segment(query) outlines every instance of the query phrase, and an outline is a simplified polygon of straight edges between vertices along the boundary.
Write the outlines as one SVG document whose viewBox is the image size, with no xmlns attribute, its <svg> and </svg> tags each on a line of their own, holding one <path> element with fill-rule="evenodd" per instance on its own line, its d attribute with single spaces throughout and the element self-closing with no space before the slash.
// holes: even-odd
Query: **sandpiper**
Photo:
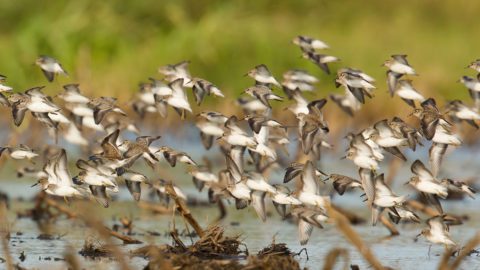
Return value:
<svg viewBox="0 0 480 270">
<path fill-rule="evenodd" d="M 355 165 L 359 167 L 359 168 L 363 168 L 371 170 L 378 170 L 378 158 L 374 154 L 371 147 L 366 143 L 362 135 L 360 134 L 354 136 L 350 143 L 350 147 L 348 148 L 346 156 L 342 157 L 343 160 L 345 158 L 353 161 Z"/>
<path fill-rule="evenodd" d="M 321 223 L 328 220 L 328 216 L 326 216 L 325 212 L 317 208 L 314 208 L 302 206 L 299 206 L 292 209 L 291 214 L 298 219 L 298 229 L 300 244 L 303 245 L 307 244 L 313 230 L 313 227 L 323 228 Z"/>
<path fill-rule="evenodd" d="M 8 146 L 2 147 L 0 147 L 0 157 L 4 151 L 8 152 L 11 158 L 18 160 L 25 159 L 29 160 L 30 162 L 34 164 L 34 163 L 33 159 L 39 156 L 36 152 L 26 145 L 22 144 L 19 145 L 15 147 Z"/>
<path fill-rule="evenodd" d="M 389 208 L 396 213 L 395 207 L 403 204 L 403 202 L 407 199 L 407 195 L 399 196 L 395 195 L 389 187 L 385 183 L 384 178 L 384 174 L 381 174 L 375 177 L 375 197 L 373 202 L 372 215 L 372 224 L 375 226 L 384 208 Z"/>
<path fill-rule="evenodd" d="M 224 95 L 219 88 L 212 83 L 206 80 L 199 78 L 193 78 L 192 80 L 193 86 L 192 88 L 197 105 L 200 105 L 204 98 L 205 94 L 210 95 L 208 96 L 213 95 L 217 97 L 224 97 Z"/>
<path fill-rule="evenodd" d="M 64 90 L 65 91 L 61 93 L 56 96 L 64 100 L 65 102 L 70 103 L 76 103 L 87 104 L 91 100 L 85 96 L 81 94 L 81 91 L 79 87 L 79 84 L 67 84 L 63 86 Z"/>
<path fill-rule="evenodd" d="M 43 55 L 41 55 L 36 59 L 35 64 L 39 66 L 44 74 L 48 81 L 51 82 L 53 81 L 56 74 L 61 74 L 67 76 L 68 76 L 68 74 L 57 60 L 49 56 Z"/>
<path fill-rule="evenodd" d="M 244 130 L 239 127 L 237 123 L 239 119 L 235 116 L 231 116 L 225 123 L 225 128 L 227 129 L 224 133 L 220 138 L 225 140 L 228 144 L 233 145 L 248 147 L 254 149 L 255 149 L 258 144 L 253 137 L 249 136 Z"/>
<path fill-rule="evenodd" d="M 154 153 L 162 153 L 164 158 L 165 158 L 170 165 L 171 167 L 175 167 L 177 162 L 178 161 L 185 164 L 190 165 L 196 166 L 197 164 L 196 163 L 187 153 L 178 151 L 166 146 L 159 147 L 161 148 Z"/>
<path fill-rule="evenodd" d="M 338 62 L 340 61 L 340 59 L 334 56 L 327 55 L 323 54 L 318 54 L 312 51 L 307 51 L 309 52 L 305 52 L 302 54 L 304 58 L 309 60 L 315 64 L 327 74 L 330 74 L 330 70 L 327 63 Z"/>
<path fill-rule="evenodd" d="M 421 103 L 421 108 L 415 109 L 411 115 L 415 116 L 421 120 L 421 129 L 423 134 L 427 140 L 432 140 L 435 134 L 437 126 L 439 122 L 439 119 L 443 117 L 436 105 L 436 101 L 432 98 L 429 98 Z"/>
<path fill-rule="evenodd" d="M 294 38 L 292 42 L 296 45 L 300 47 L 303 51 L 310 51 L 315 50 L 328 49 L 329 47 L 326 43 L 318 39 L 303 35 L 299 35 Z"/>
<path fill-rule="evenodd" d="M 181 84 L 186 87 L 191 87 L 192 83 L 188 84 L 187 83 L 191 82 L 191 76 L 189 71 L 189 67 L 190 61 L 182 61 L 176 64 L 171 64 L 163 66 L 158 69 L 158 72 L 164 75 L 165 75 L 165 79 L 170 82 L 172 82 L 179 79 L 182 79 Z"/>
<path fill-rule="evenodd" d="M 136 138 L 135 142 L 127 141 L 129 140 L 125 140 L 117 147 L 125 147 L 126 149 L 122 156 L 126 159 L 133 158 L 142 156 L 145 161 L 149 166 L 153 168 L 154 164 L 158 162 L 158 158 L 153 154 L 149 148 L 150 144 L 155 141 L 161 138 L 161 136 L 140 136 Z"/>
<path fill-rule="evenodd" d="M 415 160 L 411 166 L 411 170 L 415 175 L 407 183 L 411 185 L 416 189 L 424 194 L 428 201 L 435 206 L 440 213 L 444 213 L 442 207 L 438 198 L 445 199 L 448 195 L 448 190 L 446 186 L 436 179 L 420 160 Z"/>
<path fill-rule="evenodd" d="M 423 236 L 430 242 L 434 244 L 443 244 L 446 249 L 451 248 L 457 248 L 457 244 L 453 240 L 450 235 L 449 231 L 449 227 L 445 224 L 444 219 L 444 215 L 440 215 L 431 218 L 427 220 L 428 229 L 423 229 L 420 234 L 416 235 L 416 239 L 421 236 Z M 429 250 L 430 253 L 430 247 Z"/>
<path fill-rule="evenodd" d="M 352 93 L 357 99 L 361 104 L 365 103 L 365 95 L 371 98 L 373 97 L 371 91 L 376 88 L 371 81 L 365 79 L 362 72 L 355 72 L 346 70 L 338 71 L 335 81 L 337 87 L 342 85 Z"/>
<path fill-rule="evenodd" d="M 396 86 L 394 90 L 394 93 L 404 100 L 408 105 L 414 108 L 415 108 L 415 104 L 414 101 L 424 102 L 425 98 L 412 86 L 412 84 L 411 80 L 398 80 Z"/>
<path fill-rule="evenodd" d="M 99 97 L 91 100 L 88 104 L 93 110 L 93 114 L 94 120 L 97 125 L 101 123 L 107 113 L 112 112 L 118 113 L 123 115 L 126 116 L 126 113 L 121 109 L 115 105 L 117 99 L 112 97 Z"/>
<path fill-rule="evenodd" d="M 147 183 L 149 182 L 148 178 L 144 175 L 140 173 L 124 167 L 121 167 L 116 169 L 116 171 L 117 175 L 123 178 L 128 189 L 135 201 L 139 201 L 141 196 L 141 183 Z"/>
<path fill-rule="evenodd" d="M 283 74 L 282 88 L 289 99 L 293 98 L 292 97 L 292 92 L 296 90 L 303 91 L 314 91 L 314 84 L 320 81 L 315 77 L 304 70 L 298 69 L 291 69 Z"/>
<path fill-rule="evenodd" d="M 455 100 L 451 101 L 446 104 L 446 108 L 447 112 L 451 119 L 455 122 L 465 121 L 469 124 L 477 129 L 479 128 L 478 124 L 475 122 L 480 120 L 480 114 L 476 108 L 471 108 L 464 104 L 462 101 L 458 100 Z"/>
<path fill-rule="evenodd" d="M 397 82 L 403 75 L 417 75 L 415 71 L 409 64 L 406 58 L 408 55 L 392 55 L 391 58 L 393 59 L 386 60 L 383 65 L 388 68 L 387 75 L 387 84 L 392 97 L 396 88 Z"/>
<path fill-rule="evenodd" d="M 167 96 L 163 96 L 162 100 L 164 99 L 168 105 L 172 106 L 182 118 L 183 120 L 186 116 L 186 111 L 191 112 L 192 112 L 192 110 L 185 92 L 183 87 L 184 83 L 184 79 L 180 78 L 171 82 L 168 86 L 172 89 L 172 94 Z"/>
<path fill-rule="evenodd" d="M 470 198 L 475 199 L 475 196 L 476 190 L 471 187 L 465 183 L 466 182 L 456 180 L 448 179 L 443 179 L 442 182 L 447 186 L 449 190 L 454 190 L 452 191 L 460 192 L 464 193 L 470 197 Z"/>
<path fill-rule="evenodd" d="M 416 148 L 417 144 L 422 146 L 424 145 L 420 142 L 423 138 L 419 131 L 416 129 L 410 126 L 404 121 L 399 117 L 396 116 L 389 121 L 388 122 L 388 126 L 392 129 L 394 133 L 401 134 L 403 135 L 403 137 L 407 138 L 409 147 L 415 152 Z"/>
<path fill-rule="evenodd" d="M 213 144 L 214 139 L 222 136 L 224 132 L 224 125 L 228 118 L 222 114 L 217 112 L 202 112 L 196 116 L 198 119 L 195 124 L 200 131 L 200 135 L 202 143 L 207 150 L 211 148 Z"/>
<path fill-rule="evenodd" d="M 43 169 L 47 177 L 39 179 L 37 183 L 41 185 L 42 189 L 48 194 L 56 196 L 63 197 L 66 202 L 68 197 L 84 197 L 88 195 L 86 189 L 74 184 L 68 170 L 68 166 L 67 157 L 65 149 L 61 149 L 60 153 L 54 157 L 48 160 Z"/>
<path fill-rule="evenodd" d="M 326 211 L 327 206 L 330 202 L 330 198 L 326 196 L 319 196 L 319 189 L 315 172 L 315 168 L 312 161 L 307 161 L 303 168 L 302 174 L 300 179 L 302 184 L 301 188 L 295 192 L 298 194 L 297 197 L 301 202 L 307 205 L 310 205 L 318 207 L 324 211 Z"/>
<path fill-rule="evenodd" d="M 278 82 L 273 76 L 265 64 L 261 64 L 254 67 L 254 68 L 247 72 L 246 76 L 248 76 L 252 78 L 256 81 L 257 84 L 263 85 L 269 87 L 270 85 L 281 86 Z"/>
<path fill-rule="evenodd" d="M 29 166 L 24 166 L 16 169 L 16 175 L 18 178 L 27 177 L 31 177 L 37 179 L 46 178 L 49 176 L 41 169 L 37 169 L 33 167 Z"/>
<path fill-rule="evenodd" d="M 344 175 L 336 174 L 330 174 L 326 180 L 331 179 L 332 181 L 332 185 L 339 195 L 343 195 L 347 189 L 359 188 L 363 189 L 360 181 L 350 177 Z"/>
<path fill-rule="evenodd" d="M 273 184 L 275 185 L 271 185 L 275 188 L 276 193 L 271 193 L 269 194 L 273 204 L 275 208 L 281 217 L 284 219 L 286 218 L 288 213 L 286 209 L 287 205 L 300 205 L 303 203 L 294 197 L 292 193 L 289 189 L 288 187 L 278 184 Z"/>
<path fill-rule="evenodd" d="M 152 182 L 154 183 L 151 186 L 155 191 L 161 202 L 168 206 L 170 201 L 170 196 L 166 191 L 166 185 L 168 184 L 172 184 L 174 190 L 178 198 L 179 198 L 184 201 L 187 201 L 187 197 L 185 194 L 179 187 L 168 181 L 163 179 L 158 179 Z"/>
<path fill-rule="evenodd" d="M 429 150 L 429 161 L 432 175 L 435 177 L 438 175 L 439 169 L 440 171 L 442 161 L 448 146 L 448 144 L 437 143 L 433 142 Z"/>
<path fill-rule="evenodd" d="M 216 174 L 212 173 L 208 167 L 207 166 L 203 166 L 199 165 L 201 166 L 192 166 L 187 168 L 187 173 L 190 174 L 195 185 L 199 190 L 202 190 L 205 183 L 217 183 L 219 182 L 219 178 Z"/>
<path fill-rule="evenodd" d="M 404 146 L 408 145 L 408 139 L 403 136 L 403 134 L 396 133 L 392 130 L 388 124 L 388 119 L 383 119 L 385 120 L 381 120 L 374 124 L 373 128 L 375 131 L 370 134 L 370 138 L 377 144 L 390 153 L 406 162 L 406 158 L 403 154 L 398 147 Z"/>
<path fill-rule="evenodd" d="M 6 76 L 0 74 L 0 93 L 5 92 L 10 92 L 14 89 L 12 87 L 2 84 L 5 83 L 7 78 Z"/>
<path fill-rule="evenodd" d="M 289 164 L 285 170 L 285 174 L 283 180 L 284 183 L 287 183 L 294 179 L 302 174 L 305 163 L 294 162 L 290 164 Z M 327 177 L 328 175 L 322 171 L 318 169 L 315 169 L 315 176 L 319 177 L 322 176 Z"/>
<path fill-rule="evenodd" d="M 247 88 L 244 92 L 253 97 L 259 100 L 263 104 L 269 108 L 271 108 L 271 106 L 269 102 L 269 100 L 274 100 L 281 101 L 284 99 L 283 98 L 273 93 L 273 92 L 269 87 L 261 85 L 251 87 Z"/>
</svg>

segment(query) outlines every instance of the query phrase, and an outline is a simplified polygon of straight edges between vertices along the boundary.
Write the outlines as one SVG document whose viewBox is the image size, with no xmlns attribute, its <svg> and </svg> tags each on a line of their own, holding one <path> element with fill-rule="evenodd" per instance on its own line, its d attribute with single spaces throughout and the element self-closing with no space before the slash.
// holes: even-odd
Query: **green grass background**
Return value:
<svg viewBox="0 0 480 270">
<path fill-rule="evenodd" d="M 322 39 L 332 47 L 325 52 L 342 58 L 342 63 L 333 65 L 333 69 L 346 66 L 359 68 L 377 78 L 380 98 L 386 98 L 385 68 L 379 66 L 393 53 L 405 53 L 420 76 L 414 78 L 414 85 L 425 95 L 440 95 L 446 98 L 467 98 L 468 94 L 456 80 L 463 74 L 473 75 L 472 71 L 463 69 L 469 62 L 480 56 L 480 28 L 478 24 L 479 1 L 456 0 L 436 1 L 385 1 L 381 0 L 367 1 L 277 1 L 273 0 L 235 1 L 204 0 L 200 1 L 93 1 L 68 1 L 0 0 L 0 74 L 8 75 L 8 84 L 20 90 L 47 83 L 39 69 L 32 64 L 38 55 L 47 54 L 59 59 L 70 74 L 70 78 L 60 78 L 59 82 L 50 85 L 50 91 L 69 81 L 81 82 L 84 90 L 91 93 L 114 94 L 126 99 L 136 90 L 139 82 L 144 81 L 150 76 L 160 77 L 157 71 L 158 66 L 190 59 L 192 74 L 212 81 L 224 91 L 236 96 L 252 82 L 243 76 L 247 70 L 260 63 L 266 64 L 278 79 L 288 68 L 304 68 L 319 76 L 318 97 L 334 91 L 333 76 L 326 76 L 314 65 L 300 57 L 301 53 L 290 41 L 295 35 L 304 34 Z"/>
</svg>

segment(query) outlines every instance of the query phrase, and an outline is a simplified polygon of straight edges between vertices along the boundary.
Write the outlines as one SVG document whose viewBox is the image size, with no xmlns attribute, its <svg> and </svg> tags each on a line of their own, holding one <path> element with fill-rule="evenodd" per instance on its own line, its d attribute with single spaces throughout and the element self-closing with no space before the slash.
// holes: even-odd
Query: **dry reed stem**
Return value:
<svg viewBox="0 0 480 270">
<path fill-rule="evenodd" d="M 332 207 L 327 207 L 328 215 L 334 220 L 337 227 L 340 232 L 356 247 L 360 254 L 364 257 L 366 261 L 368 261 L 373 268 L 377 270 L 382 270 L 384 268 L 378 259 L 374 255 L 369 248 L 361 238 L 353 229 L 350 224 L 347 218 L 337 211 Z"/>
<path fill-rule="evenodd" d="M 329 251 L 324 260 L 325 260 L 325 262 L 323 268 L 323 270 L 330 270 L 334 267 L 338 257 L 344 257 L 345 261 L 344 267 L 343 268 L 344 270 L 348 269 L 349 260 L 349 255 L 347 250 L 345 249 L 339 248 L 335 248 Z"/>
<path fill-rule="evenodd" d="M 108 245 L 112 253 L 116 259 L 119 265 L 119 269 L 124 270 L 130 270 L 130 269 L 125 258 L 129 256 L 125 254 L 112 242 L 110 236 L 118 237 L 114 235 L 119 233 L 114 232 L 108 228 L 104 226 L 102 222 L 98 220 L 95 216 L 91 215 L 92 211 L 89 211 L 90 206 L 82 208 L 84 212 L 79 216 L 87 225 L 93 229 L 98 232 L 103 241 Z"/>
<path fill-rule="evenodd" d="M 13 270 L 14 268 L 13 264 L 13 260 L 11 256 L 9 247 L 8 240 L 10 232 L 7 216 L 7 208 L 5 202 L 1 201 L 3 202 L 0 202 L 0 235 L 2 243 L 2 249 L 3 249 L 6 262 L 5 262 L 8 270 Z"/>
<path fill-rule="evenodd" d="M 79 218 L 85 222 L 88 226 L 91 226 L 92 224 L 88 218 L 84 216 L 78 214 L 58 203 L 54 200 L 51 199 L 47 197 L 46 197 L 42 199 L 44 200 L 44 201 L 47 205 L 56 209 L 61 213 L 66 215 L 68 218 L 72 219 Z M 129 236 L 124 235 L 114 231 L 104 226 L 103 230 L 107 231 L 109 235 L 118 239 L 122 240 L 124 244 L 137 244 L 142 243 L 141 241 L 136 239 Z"/>
<path fill-rule="evenodd" d="M 396 236 L 400 234 L 398 230 L 396 228 L 394 224 L 387 218 L 383 215 L 381 215 L 380 220 L 380 221 L 389 231 L 391 235 L 392 236 Z"/>
<path fill-rule="evenodd" d="M 156 214 L 160 214 L 167 215 L 171 214 L 172 210 L 172 209 L 169 208 L 161 205 L 156 204 L 143 201 L 139 201 L 137 204 L 139 208 L 154 212 Z"/>
<path fill-rule="evenodd" d="M 422 212 L 432 217 L 440 214 L 437 210 L 422 203 L 416 200 L 408 200 L 407 203 L 407 205 L 415 210 L 421 211 Z"/>
<path fill-rule="evenodd" d="M 166 188 L 166 191 L 171 197 L 175 202 L 177 207 L 177 211 L 181 213 L 182 215 L 186 220 L 193 228 L 199 237 L 203 237 L 205 233 L 196 220 L 192 216 L 190 211 L 187 207 L 185 203 L 178 197 L 171 183 L 168 183 L 165 188 Z"/>
<path fill-rule="evenodd" d="M 462 248 L 458 255 L 449 266 L 448 261 L 448 259 L 451 257 L 452 251 L 451 249 L 447 249 L 444 254 L 438 268 L 440 270 L 453 270 L 457 269 L 460 265 L 463 259 L 470 254 L 470 253 L 476 246 L 480 245 L 480 232 L 477 232 L 473 238 L 468 241 L 466 245 Z"/>
<path fill-rule="evenodd" d="M 79 263 L 75 255 L 75 253 L 72 247 L 70 246 L 65 250 L 64 255 L 64 259 L 68 266 L 68 269 L 75 270 L 80 270 L 81 268 Z"/>
</svg>

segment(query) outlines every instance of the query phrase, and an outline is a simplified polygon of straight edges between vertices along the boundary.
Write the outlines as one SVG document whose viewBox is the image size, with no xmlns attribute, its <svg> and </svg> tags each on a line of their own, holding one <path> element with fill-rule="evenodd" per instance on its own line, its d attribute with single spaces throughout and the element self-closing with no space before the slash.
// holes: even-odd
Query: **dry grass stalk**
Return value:
<svg viewBox="0 0 480 270">
<path fill-rule="evenodd" d="M 342 214 L 342 215 L 348 219 L 350 223 L 355 225 L 357 224 L 361 224 L 365 222 L 365 219 L 353 212 L 347 210 L 331 203 L 331 207 Z"/>
<path fill-rule="evenodd" d="M 181 213 L 184 218 L 193 228 L 197 234 L 198 236 L 203 237 L 204 235 L 204 231 L 193 217 L 190 211 L 187 207 L 185 203 L 178 197 L 171 183 L 170 183 L 166 185 L 166 191 L 173 200 L 175 201 L 177 210 L 180 214 Z"/>
<path fill-rule="evenodd" d="M 387 218 L 383 215 L 380 218 L 380 222 L 388 229 L 391 235 L 392 236 L 396 236 L 400 234 L 398 230 L 396 228 L 394 224 Z"/>
<path fill-rule="evenodd" d="M 415 210 L 420 211 L 427 215 L 432 216 L 430 217 L 436 216 L 440 214 L 437 210 L 422 203 L 416 200 L 408 200 L 407 203 L 407 205 Z"/>
<path fill-rule="evenodd" d="M 325 262 L 323 268 L 323 270 L 330 270 L 334 267 L 336 262 L 339 257 L 344 257 L 345 261 L 343 269 L 348 269 L 349 261 L 350 261 L 348 251 L 345 249 L 339 248 L 335 248 L 331 250 L 330 250 L 326 257 L 325 258 Z"/>
<path fill-rule="evenodd" d="M 82 219 L 87 225 L 93 229 L 99 234 L 101 238 L 109 248 L 109 249 L 115 258 L 119 265 L 119 269 L 124 270 L 131 270 L 125 258 L 127 257 L 112 241 L 110 236 L 118 237 L 114 235 L 119 233 L 114 232 L 105 226 L 104 226 L 102 222 L 98 220 L 95 216 L 91 215 L 95 211 L 91 211 L 90 207 L 82 207 L 83 211 L 84 212 L 77 216 Z M 117 235 L 120 237 L 126 237 L 121 235 Z"/>
<path fill-rule="evenodd" d="M 48 206 L 54 208 L 61 213 L 72 219 L 79 218 L 85 222 L 88 226 L 91 226 L 92 224 L 89 219 L 89 218 L 82 216 L 78 215 L 77 213 L 66 207 L 60 204 L 56 201 L 47 197 L 44 197 L 43 200 Z M 109 235 L 123 241 L 124 244 L 137 244 L 142 243 L 141 241 L 134 238 L 114 231 L 105 226 L 104 225 L 102 231 L 104 231 Z"/>
<path fill-rule="evenodd" d="M 2 247 L 4 254 L 5 258 L 5 262 L 8 270 L 12 270 L 14 269 L 12 256 L 11 256 L 9 247 L 9 243 L 10 231 L 7 216 L 7 209 L 6 204 L 4 201 L 0 201 L 0 235 L 2 243 Z"/>
<path fill-rule="evenodd" d="M 68 266 L 68 269 L 75 270 L 80 270 L 81 268 L 79 263 L 75 256 L 74 251 L 72 247 L 68 247 L 65 251 L 64 256 L 65 261 Z"/>
<path fill-rule="evenodd" d="M 469 255 L 476 246 L 480 245 L 480 232 L 477 232 L 473 238 L 468 241 L 466 245 L 462 248 L 458 255 L 449 266 L 448 261 L 452 254 L 453 250 L 447 249 L 442 257 L 438 270 L 454 270 L 458 268 L 465 257 Z"/>
<path fill-rule="evenodd" d="M 139 208 L 147 210 L 152 212 L 156 214 L 168 215 L 172 213 L 172 209 L 169 208 L 158 204 L 146 202 L 147 201 L 139 201 L 137 204 Z"/>
<path fill-rule="evenodd" d="M 374 269 L 380 270 L 384 268 L 378 259 L 374 255 L 369 248 L 360 237 L 353 229 L 350 224 L 347 218 L 337 211 L 332 207 L 327 207 L 328 215 L 334 220 L 337 227 L 342 234 L 356 247 L 359 252 L 370 264 Z"/>
</svg>

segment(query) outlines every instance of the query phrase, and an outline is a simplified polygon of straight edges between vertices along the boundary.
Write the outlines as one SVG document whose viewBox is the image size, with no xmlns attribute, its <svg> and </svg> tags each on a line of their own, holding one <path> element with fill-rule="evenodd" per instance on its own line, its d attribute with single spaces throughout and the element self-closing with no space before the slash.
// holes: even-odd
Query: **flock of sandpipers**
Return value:
<svg viewBox="0 0 480 270">
<path fill-rule="evenodd" d="M 359 180 L 340 174 L 327 174 L 318 169 L 316 165 L 321 156 L 322 148 L 330 148 L 328 141 L 329 129 L 322 112 L 326 99 L 309 101 L 303 96 L 304 92 L 314 91 L 318 79 L 304 70 L 294 69 L 285 72 L 281 84 L 273 77 L 266 65 L 258 65 L 247 73 L 256 83 L 243 92 L 251 97 L 240 97 L 236 103 L 245 111 L 242 117 L 230 116 L 214 111 L 203 111 L 194 117 L 204 147 L 209 151 L 216 143 L 226 159 L 226 166 L 214 174 L 209 166 L 198 165 L 188 154 L 165 146 L 156 148 L 152 145 L 160 136 L 138 136 L 135 141 L 123 140 L 121 133 L 127 131 L 141 134 L 134 123 L 116 103 L 115 97 L 89 97 L 82 95 L 78 84 L 63 85 L 64 90 L 53 97 L 44 94 L 40 86 L 21 92 L 13 92 L 11 87 L 6 86 L 6 76 L 0 76 L 0 103 L 11 108 L 14 124 L 20 127 L 27 112 L 46 127 L 56 142 L 60 135 L 68 144 L 87 146 L 91 149 L 89 158 L 77 159 L 78 174 L 72 178 L 67 165 L 67 154 L 64 148 L 49 154 L 41 171 L 27 167 L 19 170 L 19 175 L 29 175 L 38 179 L 37 183 L 46 194 L 66 198 L 92 198 L 105 207 L 109 206 L 110 194 L 120 190 L 116 179 L 123 178 L 134 200 L 140 200 L 142 188 L 149 187 L 165 198 L 167 180 L 150 180 L 143 174 L 132 169 L 139 158 L 153 168 L 164 158 L 172 168 L 178 163 L 184 163 L 198 190 L 208 190 L 209 201 L 234 200 L 237 210 L 252 206 L 262 221 L 266 221 L 265 202 L 271 200 L 281 217 L 292 215 L 298 222 L 300 242 L 306 244 L 314 227 L 321 227 L 328 219 L 327 210 L 330 205 L 330 197 L 324 194 L 320 184 L 327 180 L 331 181 L 335 190 L 341 195 L 348 189 L 357 188 L 363 190 L 367 207 L 371 209 L 373 226 L 384 213 L 395 222 L 421 222 L 420 218 L 406 204 L 409 195 L 398 195 L 387 185 L 380 167 L 386 153 L 407 162 L 401 148 L 407 147 L 413 150 L 431 140 L 428 163 L 417 159 L 411 163 L 412 178 L 407 183 L 424 196 L 427 202 L 438 211 L 439 215 L 427 220 L 428 227 L 419 234 L 431 242 L 453 248 L 458 246 L 449 233 L 449 222 L 445 218 L 441 202 L 451 191 L 460 192 L 473 198 L 475 191 L 464 182 L 438 177 L 444 155 L 448 147 L 458 147 L 462 143 L 455 131 L 463 120 L 478 129 L 480 98 L 480 75 L 475 78 L 464 76 L 460 80 L 468 89 L 474 102 L 472 108 L 459 100 L 448 102 L 445 108 L 439 108 L 433 98 L 426 98 L 414 88 L 411 80 L 404 78 L 417 74 L 404 55 L 394 55 L 383 64 L 387 69 L 387 85 L 392 96 L 397 95 L 412 107 L 412 114 L 420 119 L 420 127 L 411 126 L 398 117 L 378 121 L 364 130 L 347 133 L 349 145 L 344 158 L 351 160 L 358 168 Z M 133 110 L 142 117 L 147 114 L 158 114 L 167 118 L 168 107 L 172 107 L 184 120 L 192 110 L 185 89 L 192 89 L 195 102 L 200 106 L 206 96 L 224 97 L 222 91 L 214 84 L 204 79 L 192 77 L 188 69 L 189 62 L 185 62 L 161 67 L 158 72 L 164 76 L 160 80 L 149 78 L 150 82 L 141 84 L 137 96 L 131 103 Z M 335 87 L 344 86 L 344 95 L 332 94 L 329 99 L 352 117 L 372 95 L 376 87 L 374 79 L 360 70 L 351 68 L 342 68 L 337 71 Z M 301 150 L 307 158 L 301 162 L 294 162 L 285 168 L 284 184 L 270 184 L 266 171 L 276 162 L 279 151 L 286 151 L 296 132 Z M 318 53 L 329 46 L 323 42 L 306 36 L 297 36 L 292 42 L 301 48 L 304 57 L 320 67 L 325 73 L 330 73 L 329 63 L 339 61 L 337 57 Z M 287 101 L 294 101 L 287 109 L 297 118 L 297 124 L 293 129 L 272 118 L 271 101 Z M 67 73 L 58 61 L 48 56 L 41 56 L 35 61 L 49 81 Z M 12 159 L 34 160 L 39 154 L 27 145 L 1 147 L 0 153 L 8 153 Z M 89 129 L 104 134 L 99 144 L 84 137 Z M 480 59 L 467 66 L 480 73 Z M 178 198 L 187 199 L 179 187 L 173 186 Z M 298 181 L 294 191 L 285 185 L 292 180 Z M 279 89 L 283 90 L 284 96 L 278 95 Z M 246 160 L 248 150 L 249 164 Z"/>
</svg>

